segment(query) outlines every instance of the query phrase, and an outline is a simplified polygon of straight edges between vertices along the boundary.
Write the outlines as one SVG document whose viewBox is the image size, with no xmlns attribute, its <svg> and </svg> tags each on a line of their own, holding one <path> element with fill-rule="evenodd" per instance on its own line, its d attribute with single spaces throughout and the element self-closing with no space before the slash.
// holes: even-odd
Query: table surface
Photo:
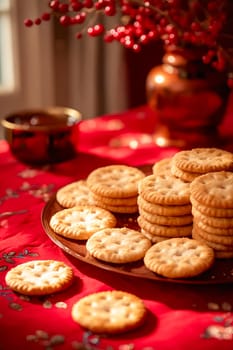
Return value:
<svg viewBox="0 0 233 350">
<path fill-rule="evenodd" d="M 154 124 L 154 116 L 146 105 L 123 113 L 103 116 L 90 120 L 83 121 L 79 126 L 77 132 L 77 157 L 66 162 L 38 167 L 26 165 L 16 160 L 11 154 L 5 140 L 0 140 L 0 165 L 1 169 L 0 196 L 0 342 L 0 350 L 74 349 L 129 350 L 201 349 L 233 349 L 233 284 L 195 285 L 162 282 L 130 277 L 98 268 L 67 254 L 50 239 L 43 228 L 41 218 L 42 212 L 46 204 L 59 188 L 78 179 L 83 179 L 96 167 L 115 163 L 134 165 L 152 164 L 160 159 L 173 155 L 179 149 L 172 147 L 160 148 L 149 142 L 148 133 L 150 133 Z M 115 336 L 100 336 L 89 333 L 71 319 L 71 306 L 82 297 L 91 293 L 105 290 L 121 290 L 130 292 L 142 298 L 148 310 L 147 318 L 145 324 L 137 330 Z M 35 259 L 54 259 L 64 261 L 74 269 L 75 279 L 72 287 L 63 292 L 41 297 L 26 297 L 15 293 L 6 286 L 5 275 L 8 270 L 18 264 Z M 233 142 L 233 109 L 229 108 L 220 131 L 227 140 L 227 148 L 232 150 Z M 140 145 L 136 140 L 141 140 Z M 6 215 L 10 211 L 12 215 Z"/>
</svg>

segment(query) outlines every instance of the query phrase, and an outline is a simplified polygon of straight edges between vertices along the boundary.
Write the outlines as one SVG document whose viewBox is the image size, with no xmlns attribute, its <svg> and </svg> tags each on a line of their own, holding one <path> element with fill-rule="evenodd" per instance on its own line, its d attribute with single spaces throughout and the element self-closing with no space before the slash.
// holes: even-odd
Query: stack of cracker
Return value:
<svg viewBox="0 0 233 350">
<path fill-rule="evenodd" d="M 207 244 L 215 250 L 215 254 L 217 258 L 229 258 L 233 257 L 233 172 L 225 171 L 213 172 L 200 176 L 193 181 L 190 186 L 191 195 L 190 198 L 192 204 L 193 222 L 193 228 L 192 237 Z"/>
<path fill-rule="evenodd" d="M 190 184 L 181 180 L 170 174 L 153 175 L 146 176 L 139 184 L 138 206 L 139 212 L 138 223 L 141 229 L 141 232 L 154 243 L 173 237 L 178 237 L 191 236 L 192 230 L 192 219 L 190 197 Z"/>
<path fill-rule="evenodd" d="M 171 164 L 171 173 L 184 181 L 191 182 L 196 178 L 201 175 L 206 173 L 211 172 L 226 170 L 233 170 L 233 153 L 221 149 L 215 148 L 195 148 L 190 150 L 181 151 L 177 153 L 172 157 Z"/>
<path fill-rule="evenodd" d="M 101 167 L 94 170 L 88 176 L 86 181 L 92 196 L 93 203 L 97 206 L 115 213 L 134 213 L 138 212 L 137 198 L 138 194 L 138 185 L 139 181 L 143 179 L 145 175 L 142 171 L 135 167 L 128 166 L 124 165 L 108 165 L 110 166 Z"/>
</svg>

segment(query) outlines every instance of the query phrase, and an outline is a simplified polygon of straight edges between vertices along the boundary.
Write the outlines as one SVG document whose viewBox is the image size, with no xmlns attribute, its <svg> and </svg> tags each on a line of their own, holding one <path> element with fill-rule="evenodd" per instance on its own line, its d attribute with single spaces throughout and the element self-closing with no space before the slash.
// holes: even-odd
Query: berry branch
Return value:
<svg viewBox="0 0 233 350">
<path fill-rule="evenodd" d="M 136 52 L 140 51 L 142 47 L 152 41 L 158 40 L 162 40 L 165 46 L 172 46 L 183 47 L 198 46 L 206 49 L 202 60 L 207 64 L 211 64 L 215 69 L 222 70 L 227 68 L 232 70 L 233 63 L 231 57 L 232 52 L 222 46 L 220 42 L 223 35 L 228 12 L 227 7 L 229 0 L 115 0 L 48 0 L 48 11 L 33 20 L 28 18 L 24 22 L 26 26 L 40 25 L 43 21 L 48 21 L 52 18 L 56 18 L 63 27 L 73 26 L 77 26 L 76 38 L 79 39 L 86 33 L 91 37 L 102 36 L 105 42 L 117 41 L 126 48 L 129 48 Z M 106 28 L 101 20 L 105 16 L 110 17 L 118 15 L 120 22 L 113 28 Z"/>
</svg>

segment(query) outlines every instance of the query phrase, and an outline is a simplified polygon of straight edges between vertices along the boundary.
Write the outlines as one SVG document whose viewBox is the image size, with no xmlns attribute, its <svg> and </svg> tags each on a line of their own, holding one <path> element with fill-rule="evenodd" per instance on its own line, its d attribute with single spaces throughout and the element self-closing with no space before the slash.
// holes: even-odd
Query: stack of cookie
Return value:
<svg viewBox="0 0 233 350">
<path fill-rule="evenodd" d="M 105 209 L 115 213 L 134 213 L 138 212 L 137 198 L 138 194 L 138 182 L 144 178 L 145 174 L 140 170 L 138 168 L 124 165 L 108 165 L 110 166 L 101 167 L 94 170 L 88 176 L 86 181 L 92 196 L 93 203 L 97 206 Z"/>
<path fill-rule="evenodd" d="M 152 175 L 145 177 L 139 184 L 138 206 L 139 212 L 138 223 L 141 229 L 141 232 L 154 243 L 170 238 L 175 237 L 191 236 L 192 230 L 192 219 L 190 197 L 190 184 L 179 179 L 170 174 L 158 175 Z"/>
<path fill-rule="evenodd" d="M 181 151 L 177 153 L 172 157 L 171 164 L 171 173 L 184 181 L 191 182 L 197 177 L 205 173 L 226 170 L 233 171 L 233 153 L 221 149 L 215 148 L 195 148 L 190 150 Z"/>
<path fill-rule="evenodd" d="M 193 226 L 192 237 L 207 244 L 215 250 L 215 254 L 217 258 L 229 258 L 233 257 L 233 172 L 225 171 L 213 172 L 200 176 L 193 181 L 190 186 L 190 190 L 191 194 L 190 199 L 192 204 L 193 222 Z"/>
</svg>

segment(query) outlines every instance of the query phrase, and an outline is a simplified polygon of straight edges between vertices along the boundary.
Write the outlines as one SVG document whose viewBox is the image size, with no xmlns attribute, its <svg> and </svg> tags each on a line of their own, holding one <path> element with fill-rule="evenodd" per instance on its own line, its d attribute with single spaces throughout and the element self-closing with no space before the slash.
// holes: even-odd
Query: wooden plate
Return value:
<svg viewBox="0 0 233 350">
<path fill-rule="evenodd" d="M 233 259 L 217 259 L 213 267 L 205 273 L 194 278 L 184 279 L 171 279 L 162 277 L 148 270 L 144 265 L 143 260 L 134 263 L 115 265 L 117 264 L 111 264 L 100 261 L 88 255 L 85 245 L 85 241 L 80 241 L 69 239 L 57 234 L 50 228 L 49 223 L 51 216 L 56 212 L 63 209 L 58 203 L 55 197 L 47 202 L 42 212 L 42 224 L 44 229 L 48 236 L 53 242 L 67 253 L 74 257 L 87 263 L 106 270 L 138 278 L 144 278 L 156 281 L 173 283 L 194 284 L 218 284 L 233 283 Z M 137 215 L 128 215 L 122 214 L 120 215 L 116 215 L 118 221 L 117 226 L 120 227 L 126 226 L 134 229 L 138 229 L 137 220 Z"/>
</svg>

